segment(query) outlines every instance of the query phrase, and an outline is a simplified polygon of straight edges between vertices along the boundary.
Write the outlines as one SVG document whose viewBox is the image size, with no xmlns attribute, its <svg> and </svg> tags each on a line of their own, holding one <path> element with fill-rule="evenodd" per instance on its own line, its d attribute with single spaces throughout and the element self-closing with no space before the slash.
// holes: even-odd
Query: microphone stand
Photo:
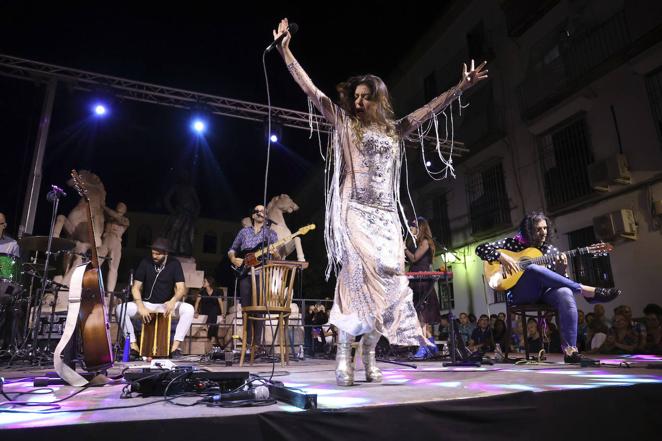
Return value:
<svg viewBox="0 0 662 441">
<path fill-rule="evenodd" d="M 459 340 L 464 345 L 456 330 L 456 325 L 452 310 L 452 305 L 449 304 L 448 321 L 449 319 L 449 335 L 448 339 L 449 353 L 451 361 L 442 363 L 444 367 L 481 367 L 481 362 L 472 360 L 468 357 L 464 356 L 462 351 L 457 346 Z M 446 274 L 444 276 L 444 288 L 446 293 L 450 294 L 450 289 L 448 277 L 448 269 L 445 252 L 443 252 L 442 257 Z M 460 355 L 460 359 L 457 358 L 458 354 Z"/>
<path fill-rule="evenodd" d="M 129 296 L 132 288 L 133 282 L 133 269 L 130 272 L 130 279 L 129 284 L 123 292 L 123 296 L 119 314 L 116 314 L 116 318 L 118 323 L 118 328 L 115 345 L 114 357 L 115 361 L 118 357 L 120 349 L 123 351 L 127 335 L 125 332 L 124 327 L 126 319 L 126 310 L 128 306 Z M 113 298 L 117 298 L 116 297 L 113 293 Z M 112 305 L 112 298 L 110 304 Z"/>
<path fill-rule="evenodd" d="M 268 282 L 264 277 L 264 272 L 260 272 L 260 298 L 264 300 L 264 304 L 266 308 L 269 319 L 268 321 L 271 333 L 271 351 L 270 356 L 275 364 L 275 343 L 276 335 L 279 331 L 279 324 L 276 325 L 276 329 L 274 332 L 273 319 L 270 314 L 268 302 L 266 298 L 266 285 Z M 269 261 L 270 251 L 270 235 L 267 233 L 272 230 L 270 228 L 273 221 L 268 218 L 267 213 L 267 207 L 265 204 L 264 213 L 264 224 L 262 228 L 263 249 L 262 262 L 262 268 Z M 266 326 L 263 327 L 259 344 L 262 348 L 262 343 L 264 342 Z M 256 329 L 259 323 L 258 321 L 253 328 L 253 340 L 255 338 Z M 266 352 L 266 349 L 262 349 Z"/>
<path fill-rule="evenodd" d="M 41 314 L 43 297 L 46 290 L 47 284 L 48 269 L 52 252 L 51 253 L 54 228 L 59 205 L 60 195 L 67 195 L 63 192 L 55 190 L 56 187 L 47 193 L 47 200 L 53 204 L 52 214 L 45 260 L 44 267 L 41 279 L 41 285 L 37 292 L 35 300 L 32 333 L 32 355 L 37 358 L 38 354 L 37 339 L 39 328 L 39 323 Z M 13 362 L 14 358 L 18 353 L 18 351 L 9 362 L 9 366 Z M 41 366 L 41 360 L 38 359 L 39 366 Z M 25 345 L 28 339 L 26 338 L 23 343 Z M 29 313 L 29 304 L 28 311 Z"/>
</svg>

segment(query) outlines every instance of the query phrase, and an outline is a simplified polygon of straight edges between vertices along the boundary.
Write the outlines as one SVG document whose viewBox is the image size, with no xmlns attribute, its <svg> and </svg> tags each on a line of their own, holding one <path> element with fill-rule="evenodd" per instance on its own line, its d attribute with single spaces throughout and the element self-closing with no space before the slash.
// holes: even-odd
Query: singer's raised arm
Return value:
<svg viewBox="0 0 662 441">
<path fill-rule="evenodd" d="M 291 35 L 288 29 L 289 24 L 286 17 L 278 24 L 278 30 L 273 30 L 274 39 L 278 38 L 284 33 L 286 34 L 281 43 L 277 48 L 284 60 L 291 75 L 303 91 L 311 100 L 313 104 L 330 123 L 335 124 L 337 115 L 340 111 L 340 108 L 320 90 L 314 84 L 308 75 L 300 65 L 289 48 L 289 43 L 291 39 Z"/>
<path fill-rule="evenodd" d="M 488 70 L 482 70 L 485 66 L 487 62 L 484 62 L 476 68 L 474 68 L 474 60 L 471 60 L 471 69 L 467 70 L 467 65 L 465 64 L 460 82 L 433 99 L 422 107 L 414 111 L 396 122 L 397 128 L 400 135 L 405 136 L 415 130 L 434 115 L 446 109 L 452 101 L 460 97 L 461 94 L 478 82 L 487 78 Z"/>
</svg>

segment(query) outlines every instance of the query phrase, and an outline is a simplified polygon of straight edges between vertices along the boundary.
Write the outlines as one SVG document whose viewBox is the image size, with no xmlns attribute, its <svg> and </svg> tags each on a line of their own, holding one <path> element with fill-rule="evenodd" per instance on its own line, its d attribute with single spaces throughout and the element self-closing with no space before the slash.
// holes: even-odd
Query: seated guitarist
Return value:
<svg viewBox="0 0 662 441">
<path fill-rule="evenodd" d="M 243 262 L 243 258 L 236 257 L 238 253 L 243 256 L 246 252 L 257 250 L 264 244 L 265 245 L 274 243 L 278 240 L 276 232 L 265 226 L 265 209 L 263 205 L 257 205 L 254 209 L 251 218 L 252 225 L 242 228 L 237 235 L 228 252 L 228 256 L 232 264 L 237 268 L 241 266 Z M 247 306 L 252 304 L 250 271 L 238 279 L 241 306 Z M 262 321 L 256 321 L 255 328 L 256 330 L 255 341 L 260 343 L 262 325 Z M 270 256 L 278 260 L 279 256 L 275 249 Z M 249 326 L 247 336 L 248 344 L 251 340 L 251 329 Z"/>
<path fill-rule="evenodd" d="M 581 294 L 590 303 L 604 303 L 612 300 L 621 294 L 621 290 L 614 288 L 598 288 L 580 284 L 566 277 L 567 258 L 562 254 L 554 263 L 546 266 L 529 265 L 515 286 L 510 290 L 509 297 L 514 304 L 529 304 L 542 302 L 554 306 L 558 312 L 564 359 L 566 363 L 580 363 L 581 357 L 576 346 L 578 315 L 574 295 Z M 527 215 L 520 224 L 519 231 L 516 236 L 495 242 L 483 244 L 476 248 L 476 253 L 482 260 L 492 262 L 499 261 L 508 274 L 520 272 L 517 260 L 497 250 L 501 249 L 518 252 L 530 247 L 538 248 L 544 255 L 560 253 L 558 249 L 546 241 L 551 227 L 551 221 L 541 212 L 534 212 Z"/>
</svg>

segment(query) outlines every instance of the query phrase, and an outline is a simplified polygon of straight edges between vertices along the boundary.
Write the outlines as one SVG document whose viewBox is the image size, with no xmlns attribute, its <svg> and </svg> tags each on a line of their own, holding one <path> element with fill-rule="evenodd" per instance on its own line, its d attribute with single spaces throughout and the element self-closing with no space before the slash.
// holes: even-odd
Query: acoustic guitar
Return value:
<svg viewBox="0 0 662 441">
<path fill-rule="evenodd" d="M 251 249 L 244 250 L 243 249 L 238 257 L 243 259 L 242 264 L 239 266 L 231 265 L 231 267 L 236 274 L 237 277 L 242 277 L 246 275 L 251 267 L 257 266 L 260 262 L 259 259 L 264 253 L 268 254 L 280 247 L 286 244 L 298 236 L 301 236 L 316 228 L 315 224 L 311 224 L 301 228 L 295 233 L 277 241 L 269 245 L 268 249 L 263 249 L 261 245 Z"/>
<path fill-rule="evenodd" d="M 527 248 L 519 252 L 515 252 L 498 248 L 499 252 L 509 256 L 517 262 L 519 271 L 509 274 L 499 261 L 492 262 L 484 261 L 484 274 L 489 286 L 496 291 L 506 291 L 511 289 L 516 285 L 523 274 L 525 269 L 530 265 L 545 265 L 553 263 L 562 255 L 569 257 L 577 255 L 590 255 L 597 257 L 601 255 L 605 255 L 613 251 L 613 246 L 606 243 L 598 243 L 585 247 L 581 247 L 568 251 L 551 254 L 543 255 L 539 249 L 533 247 Z"/>
</svg>

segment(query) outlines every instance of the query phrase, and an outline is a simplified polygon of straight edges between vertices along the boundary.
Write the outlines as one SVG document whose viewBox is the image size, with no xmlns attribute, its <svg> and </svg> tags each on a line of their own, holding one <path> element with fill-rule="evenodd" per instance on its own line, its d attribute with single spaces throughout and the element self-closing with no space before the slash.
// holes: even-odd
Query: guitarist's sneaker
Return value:
<svg viewBox="0 0 662 441">
<path fill-rule="evenodd" d="M 620 289 L 614 288 L 603 288 L 597 287 L 599 288 L 595 288 L 595 295 L 591 298 L 586 298 L 586 301 L 591 304 L 598 303 L 604 303 L 609 302 L 613 300 L 618 297 L 622 293 Z"/>
</svg>

